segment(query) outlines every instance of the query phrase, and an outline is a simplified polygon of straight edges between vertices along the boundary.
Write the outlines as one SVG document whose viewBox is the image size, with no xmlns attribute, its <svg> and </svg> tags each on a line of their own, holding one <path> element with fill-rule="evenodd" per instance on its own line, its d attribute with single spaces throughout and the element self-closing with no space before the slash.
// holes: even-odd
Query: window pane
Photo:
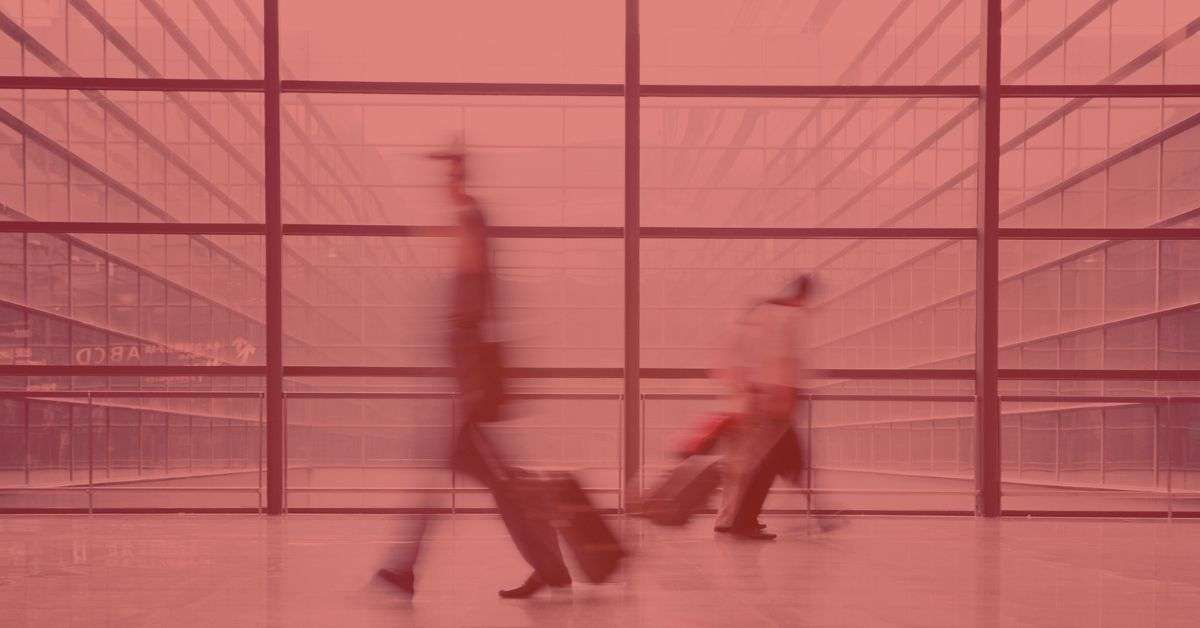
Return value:
<svg viewBox="0 0 1200 628">
<path fill-rule="evenodd" d="M 455 405 L 452 395 L 427 391 L 401 393 L 392 398 L 377 390 L 372 398 L 340 398 L 335 391 L 321 397 L 306 397 L 301 392 L 287 400 L 289 465 L 308 470 L 288 480 L 288 502 L 290 508 L 331 507 L 494 508 L 491 495 L 471 478 L 448 469 Z M 621 417 L 621 403 L 619 394 L 583 394 L 541 393 L 535 400 L 517 394 L 509 408 L 512 418 L 489 427 L 489 437 L 506 452 L 508 462 L 525 468 L 571 467 L 597 507 L 614 508 L 618 506 Z M 336 382 L 320 382 L 323 388 L 344 386 L 341 378 Z M 410 384 L 401 378 L 390 383 L 403 389 Z"/>
<path fill-rule="evenodd" d="M 260 0 L 208 0 L 194 4 L 161 0 L 89 2 L 61 0 L 22 1 L 9 0 L 0 4 L 0 20 L 5 23 L 0 40 L 0 74 L 34 76 L 74 76 L 132 78 L 160 78 L 241 79 L 262 77 L 262 9 Z M 31 41 L 22 47 L 18 37 Z"/>
<path fill-rule="evenodd" d="M 0 297 L 5 325 L 0 340 L 0 364 L 101 365 L 263 365 L 265 349 L 263 252 L 260 236 L 211 236 L 24 234 L 0 234 L 0 243 L 27 261 L 4 265 L 6 291 Z M 192 260 L 184 270 L 167 265 L 165 251 L 187 252 L 203 249 L 208 255 Z"/>
<path fill-rule="evenodd" d="M 777 483 L 767 503 L 768 508 L 803 510 L 810 506 L 817 510 L 969 510 L 973 507 L 974 429 L 974 407 L 970 403 L 869 399 L 856 400 L 820 398 L 826 388 L 819 388 L 816 400 L 802 402 L 794 420 L 805 458 L 811 460 L 814 472 L 794 485 Z M 652 393 L 644 403 L 645 488 L 653 487 L 676 464 L 678 452 L 708 414 L 729 410 L 729 399 L 677 392 Z M 874 382 L 882 388 L 898 388 L 906 382 Z M 809 502 L 803 490 L 809 486 L 818 491 Z"/>
<path fill-rule="evenodd" d="M 522 0 L 515 2 L 494 2 L 490 0 L 454 0 L 432 3 L 377 2 L 366 0 L 332 3 L 321 0 L 297 0 L 281 3 L 282 56 L 285 78 L 341 80 L 475 82 L 621 83 L 624 72 L 624 1 L 561 2 L 554 0 Z"/>
<path fill-rule="evenodd" d="M 283 139 L 284 219 L 295 222 L 445 225 L 454 223 L 453 209 L 445 189 L 446 163 L 427 158 L 431 152 L 445 149 L 456 137 L 463 141 L 469 156 L 468 171 L 470 191 L 487 207 L 492 225 L 614 226 L 623 223 L 624 115 L 620 98 L 395 96 L 287 96 L 284 100 Z"/>
<path fill-rule="evenodd" d="M 1200 164 L 1200 100 L 1194 99 L 1006 99 L 1002 109 L 1001 206 L 1002 227 L 1192 227 L 1200 201 L 1200 188 L 1195 173 Z"/>
<path fill-rule="evenodd" d="M 311 295 L 310 306 L 285 303 L 284 326 L 293 336 L 284 347 L 286 364 L 330 366 L 448 366 L 446 318 L 455 251 L 454 241 L 444 238 L 288 237 L 287 241 L 305 263 L 287 268 L 284 285 L 298 293 Z M 508 343 L 513 366 L 548 367 L 619 367 L 622 363 L 622 241 L 618 239 L 579 240 L 496 238 L 491 241 L 493 267 L 496 273 L 498 305 L 496 334 Z"/>
<path fill-rule="evenodd" d="M 1194 286 L 1197 270 L 1186 263 L 1195 241 L 1001 241 L 1000 368 L 1129 369 L 1200 369 L 1200 360 L 1193 328 L 1197 304 Z M 1112 382 L 1111 390 L 1141 391 L 1147 388 L 1146 382 Z"/>
<path fill-rule="evenodd" d="M 254 94 L 0 90 L 0 165 L 0 220 L 22 220 L 158 222 L 262 222 L 264 213 L 262 96 Z"/>
<path fill-rule="evenodd" d="M 1018 3 L 1016 12 L 1003 24 L 1003 48 L 1004 82 L 1056 84 L 1111 84 L 1196 83 L 1200 78 L 1200 42 L 1193 36 L 1200 21 L 1200 10 L 1193 0 L 1086 2 L 1071 0 L 1040 0 Z"/>
<path fill-rule="evenodd" d="M 260 383 L 252 394 L 232 395 L 155 397 L 153 392 L 86 399 L 48 394 L 44 397 L 0 400 L 0 433 L 5 435 L 0 451 L 0 476 L 5 479 L 4 485 L 42 490 L 6 492 L 0 488 L 0 502 L 7 508 L 261 508 L 263 422 Z"/>
<path fill-rule="evenodd" d="M 807 368 L 969 368 L 973 361 L 975 264 L 973 241 L 891 240 L 735 240 L 681 239 L 642 242 L 642 363 L 644 367 L 726 369 L 736 323 L 755 302 L 774 296 L 800 271 L 813 272 L 816 283 L 814 302 L 808 306 L 799 342 Z"/>
<path fill-rule="evenodd" d="M 655 98 L 642 100 L 642 223 L 657 226 L 866 226 L 949 227 L 974 225 L 976 210 L 977 119 L 974 102 L 955 99 L 809 99 Z"/>
<path fill-rule="evenodd" d="M 1193 492 L 1197 483 L 1195 441 L 1200 429 L 1194 401 L 1172 400 L 1162 396 L 1107 398 L 1101 395 L 1131 395 L 1097 381 L 1089 396 L 1034 401 L 1007 401 L 1002 404 L 1002 475 L 1005 488 L 1003 505 L 1006 510 L 1195 511 L 1198 505 Z M 1065 395 L 1079 395 L 1066 389 L 1075 382 L 1041 382 Z M 1155 388 L 1155 382 L 1148 382 L 1150 391 Z"/>
<path fill-rule="evenodd" d="M 979 0 L 923 0 L 916 2 L 899 0 L 813 1 L 788 0 L 773 3 L 693 2 L 686 0 L 643 0 L 640 9 L 641 29 L 642 81 L 649 83 L 694 84 L 966 84 L 978 82 L 977 42 L 981 21 Z"/>
</svg>

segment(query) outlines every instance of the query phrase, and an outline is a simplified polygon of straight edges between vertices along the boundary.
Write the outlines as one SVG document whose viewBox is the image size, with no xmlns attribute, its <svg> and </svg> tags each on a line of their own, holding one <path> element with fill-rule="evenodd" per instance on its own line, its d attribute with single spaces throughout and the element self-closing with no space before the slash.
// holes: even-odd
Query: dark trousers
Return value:
<svg viewBox="0 0 1200 628">
<path fill-rule="evenodd" d="M 737 529 L 754 529 L 770 489 L 777 476 L 789 471 L 798 464 L 799 449 L 795 432 L 789 429 L 780 438 L 759 464 L 751 476 L 749 484 L 738 507 L 732 526 Z"/>
<path fill-rule="evenodd" d="M 497 452 L 477 425 L 467 422 L 458 433 L 454 442 L 451 464 L 455 469 L 473 477 L 492 492 L 502 520 L 521 555 L 542 580 L 552 585 L 570 584 L 571 579 L 560 549 L 556 532 L 546 516 L 534 509 L 547 503 L 548 497 L 539 494 L 538 482 L 514 476 L 515 471 L 504 466 Z M 419 517 L 413 529 L 415 543 L 407 548 L 395 561 L 400 570 L 412 570 L 418 560 L 429 517 L 424 515 Z"/>
<path fill-rule="evenodd" d="M 545 512 L 538 512 L 552 500 L 541 483 L 530 478 L 519 477 L 517 470 L 505 467 L 497 452 L 478 425 L 467 422 L 460 431 L 456 439 L 453 463 L 455 468 L 473 477 L 492 492 L 502 520 L 521 555 L 543 581 L 552 585 L 563 585 L 572 582 L 563 558 L 556 532 Z"/>
<path fill-rule="evenodd" d="M 572 582 L 558 542 L 557 533 L 543 509 L 552 501 L 542 484 L 530 478 L 520 477 L 519 471 L 505 465 L 499 451 L 489 440 L 478 422 L 494 420 L 499 409 L 483 392 L 489 389 L 486 378 L 500 375 L 480 372 L 478 368 L 483 344 L 477 326 L 458 326 L 451 337 L 452 354 L 459 386 L 464 398 L 463 422 L 451 446 L 451 467 L 475 479 L 492 492 L 502 520 L 521 555 L 543 581 L 552 585 L 564 585 Z M 428 518 L 423 516 L 416 525 L 417 541 L 399 562 L 407 569 L 411 569 L 417 561 Z"/>
</svg>

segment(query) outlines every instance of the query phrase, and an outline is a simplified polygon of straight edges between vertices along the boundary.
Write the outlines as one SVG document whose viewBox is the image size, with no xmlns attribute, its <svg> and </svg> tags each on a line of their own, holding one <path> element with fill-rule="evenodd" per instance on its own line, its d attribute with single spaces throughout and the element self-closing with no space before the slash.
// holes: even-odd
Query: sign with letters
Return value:
<svg viewBox="0 0 1200 628">
<path fill-rule="evenodd" d="M 247 364 L 257 351 L 257 347 L 250 341 L 240 336 L 228 343 L 217 341 L 195 343 L 191 342 L 172 343 L 168 345 L 132 343 L 103 346 L 87 346 L 76 349 L 73 355 L 73 363 L 77 365 L 118 364 L 138 364 L 145 358 L 168 353 L 193 358 L 196 363 L 214 366 L 220 365 L 222 361 L 218 356 L 222 354 L 232 354 L 234 364 Z"/>
</svg>

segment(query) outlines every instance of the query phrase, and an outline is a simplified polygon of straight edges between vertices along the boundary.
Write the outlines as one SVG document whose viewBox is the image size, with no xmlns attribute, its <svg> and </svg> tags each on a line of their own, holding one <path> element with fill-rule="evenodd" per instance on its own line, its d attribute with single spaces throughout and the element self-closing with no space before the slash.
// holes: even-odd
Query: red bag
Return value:
<svg viewBox="0 0 1200 628">
<path fill-rule="evenodd" d="M 735 425 L 739 417 L 736 413 L 719 413 L 711 416 L 704 422 L 696 433 L 683 444 L 679 451 L 680 456 L 685 458 L 690 456 L 707 454 L 714 448 L 721 437 L 725 432 Z"/>
</svg>

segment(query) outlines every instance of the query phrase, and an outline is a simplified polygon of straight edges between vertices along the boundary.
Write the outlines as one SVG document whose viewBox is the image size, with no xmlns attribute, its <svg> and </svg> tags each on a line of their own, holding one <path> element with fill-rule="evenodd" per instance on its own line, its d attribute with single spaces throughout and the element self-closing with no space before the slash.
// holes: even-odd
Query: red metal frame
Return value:
<svg viewBox="0 0 1200 628">
<path fill-rule="evenodd" d="M 1048 381 L 1059 380 L 1082 381 L 1182 381 L 1200 381 L 1200 370 L 1159 370 L 1103 369 L 999 369 L 999 378 L 1003 380 L 1035 380 Z"/>
<path fill-rule="evenodd" d="M 1176 97 L 1189 98 L 1200 97 L 1200 84 L 1159 84 L 1153 85 L 1131 84 L 1103 84 L 1099 85 L 1001 85 L 1000 95 L 1005 98 L 1169 98 Z M 1196 28 L 1190 32 L 1200 30 Z"/>
<path fill-rule="evenodd" d="M 879 227 L 805 227 L 793 228 L 777 227 L 641 227 L 640 231 L 643 239 L 852 239 L 974 239 L 977 234 L 974 228 L 901 228 Z"/>
<path fill-rule="evenodd" d="M 128 399 L 137 398 L 166 399 L 195 399 L 199 398 L 212 399 L 238 398 L 243 399 L 256 399 L 262 397 L 262 392 L 232 391 L 148 391 L 144 390 L 130 391 L 109 390 L 91 391 L 75 390 L 71 391 L 55 390 L 42 391 L 30 390 L 0 390 L 0 398 L 51 398 L 84 399 L 91 398 L 95 399 L 110 398 Z"/>
<path fill-rule="evenodd" d="M 979 98 L 980 87 L 972 85 L 738 85 L 658 85 L 640 85 L 641 95 L 645 97 L 726 97 L 749 98 L 889 98 L 912 97 L 966 98 Z"/>
<path fill-rule="evenodd" d="M 976 514 L 987 517 L 999 516 L 1001 508 L 1001 454 L 1000 449 L 1001 427 L 998 392 L 999 284 L 999 215 L 1001 102 L 999 88 L 1001 81 L 1001 41 L 1002 9 L 1000 0 L 986 0 L 982 14 L 985 45 L 981 52 L 980 136 L 979 149 L 977 218 L 976 357 L 975 387 L 976 399 Z"/>
<path fill-rule="evenodd" d="M 18 365 L 0 365 L 0 376 L 20 376 L 39 377 L 62 376 L 185 376 L 193 375 L 206 376 L 251 376 L 259 377 L 267 375 L 267 367 L 263 366 L 224 365 L 218 366 L 196 365 L 93 365 Z"/>
<path fill-rule="evenodd" d="M 998 228 L 998 235 L 1001 240 L 1102 240 L 1106 241 L 1137 240 L 1200 240 L 1200 229 L 1192 228 L 1170 228 L 1158 227 L 1136 228 L 1005 228 Z"/>
<path fill-rule="evenodd" d="M 222 223 L 126 222 L 68 221 L 40 221 L 17 220 L 13 221 L 0 221 L 0 233 L 41 233 L 64 234 L 154 234 L 177 235 L 251 235 L 262 236 L 266 234 L 266 227 L 260 223 Z"/>
<path fill-rule="evenodd" d="M 283 236 L 314 236 L 318 235 L 333 236 L 444 237 L 453 237 L 455 228 L 449 226 L 332 224 L 301 224 L 289 223 L 283 225 Z M 620 227 L 528 226 L 489 226 L 488 235 L 495 238 L 565 238 L 582 239 L 605 238 L 614 239 L 623 237 L 625 231 Z"/>
<path fill-rule="evenodd" d="M 52 90 L 142 91 L 199 92 L 241 92 L 258 93 L 263 91 L 263 82 L 258 80 L 219 79 L 115 78 L 62 76 L 0 76 L 0 84 L 5 89 Z"/>
<path fill-rule="evenodd" d="M 882 239 L 974 240 L 977 236 L 976 228 L 899 227 L 668 227 L 641 226 L 641 239 L 836 239 L 859 240 Z M 11 220 L 0 222 L 0 233 L 101 234 L 226 235 L 266 236 L 267 226 L 261 223 L 191 223 L 153 222 L 50 221 Z M 1200 240 L 1200 228 L 1139 227 L 1129 228 L 1023 228 L 999 227 L 996 234 L 1000 240 Z M 284 236 L 427 237 L 453 237 L 453 227 L 433 225 L 402 225 L 283 223 L 281 229 Z M 489 236 L 495 238 L 617 239 L 626 236 L 624 227 L 582 226 L 538 226 L 507 225 L 489 227 Z"/>
<path fill-rule="evenodd" d="M 975 371 L 970 369 L 807 369 L 800 372 L 804 377 L 814 379 L 914 380 L 969 380 L 975 377 Z M 709 369 L 701 368 L 640 368 L 640 378 L 651 379 L 704 379 L 708 377 Z"/>
<path fill-rule="evenodd" d="M 285 512 L 285 477 L 286 469 L 285 450 L 286 428 L 283 397 L 283 334 L 282 330 L 283 288 L 282 186 L 281 181 L 281 106 L 279 32 L 279 0 L 264 0 L 264 132 L 266 195 L 265 212 L 266 234 L 266 320 L 267 336 L 266 359 L 266 389 L 267 513 L 275 515 Z"/>
<path fill-rule="evenodd" d="M 619 84 L 510 83 L 438 82 L 388 82 L 354 81 L 292 80 L 284 80 L 281 85 L 283 93 L 383 94 L 448 95 L 557 96 L 601 96 L 620 97 L 623 93 L 623 86 Z"/>
<path fill-rule="evenodd" d="M 624 471 L 622 480 L 636 501 L 640 468 L 642 460 L 641 427 L 642 423 L 640 395 L 641 378 L 640 297 L 640 267 L 641 227 L 640 204 L 640 119 L 642 88 L 640 76 L 640 21 L 639 0 L 625 0 L 625 59 L 624 109 L 625 113 L 624 188 L 624 353 L 623 386 L 625 397 L 622 438 L 624 444 L 620 464 Z M 622 507 L 629 499 L 629 493 L 624 493 Z"/>
<path fill-rule="evenodd" d="M 332 366 L 313 366 L 289 365 L 283 367 L 283 375 L 287 377 L 378 377 L 401 378 L 436 377 L 449 377 L 453 375 L 452 367 L 418 366 L 344 367 Z M 550 378 L 573 379 L 614 379 L 623 377 L 623 368 L 585 367 L 578 368 L 564 367 L 513 367 L 506 369 L 507 377 L 545 379 Z"/>
<path fill-rule="evenodd" d="M 1122 229 L 999 228 L 999 110 L 1004 98 L 1200 98 L 1200 84 L 1148 85 L 1118 83 L 1098 85 L 1022 85 L 1003 82 L 1019 74 L 1022 66 L 1000 77 L 1000 24 L 1025 2 L 1017 0 L 1004 12 L 999 0 L 984 0 L 982 35 L 973 45 L 982 52 L 982 77 L 979 85 L 686 85 L 640 83 L 639 0 L 626 0 L 625 75 L 623 84 L 471 83 L 283 80 L 279 49 L 279 0 L 264 0 L 262 79 L 109 78 L 74 76 L 0 76 L 0 89 L 45 90 L 259 93 L 264 96 L 265 214 L 263 223 L 140 223 L 0 221 L 0 233 L 232 235 L 262 236 L 265 240 L 267 357 L 265 366 L 99 366 L 1 365 L 0 376 L 153 376 L 192 375 L 265 377 L 267 405 L 268 512 L 284 511 L 283 377 L 425 377 L 449 375 L 444 367 L 358 367 L 284 366 L 282 361 L 283 243 L 285 236 L 446 237 L 449 229 L 438 226 L 350 224 L 286 224 L 282 223 L 281 156 L 281 94 L 407 94 L 623 97 L 625 112 L 625 213 L 622 227 L 494 226 L 494 238 L 623 238 L 625 256 L 625 356 L 623 368 L 514 368 L 509 375 L 521 378 L 622 378 L 624 387 L 623 464 L 626 479 L 637 474 L 640 455 L 641 398 L 640 379 L 693 379 L 707 376 L 704 369 L 641 368 L 640 357 L 640 248 L 642 239 L 910 239 L 975 240 L 977 244 L 978 342 L 975 369 L 814 369 L 810 376 L 835 379 L 975 380 L 976 395 L 809 395 L 812 399 L 873 400 L 976 401 L 978 426 L 977 514 L 1055 514 L 1075 517 L 1079 512 L 1043 513 L 1001 511 L 999 489 L 999 401 L 1147 402 L 1151 400 L 1183 401 L 1192 397 L 1062 397 L 998 395 L 1000 380 L 1085 380 L 1200 381 L 1200 370 L 998 369 L 998 245 L 1001 240 L 1200 240 L 1200 229 L 1154 227 Z M 642 227 L 640 212 L 640 114 L 642 97 L 685 98 L 978 98 L 980 105 L 980 196 L 976 228 L 834 228 Z M 1038 50 L 1047 55 L 1110 7 L 1114 0 L 1099 0 Z M 134 393 L 65 391 L 0 392 L 0 396 L 127 397 Z M 1189 22 L 1143 56 L 1160 53 L 1200 31 L 1200 19 Z M 188 39 L 155 3 L 147 3 L 148 10 L 182 46 Z M 12 20 L 0 15 L 0 30 L 26 45 L 43 49 Z M 85 0 L 70 0 L 72 5 L 102 30 L 110 27 Z M 259 393 L 163 392 L 153 396 L 199 397 L 233 394 L 255 398 Z M 238 47 L 230 46 L 247 73 L 254 75 L 254 63 Z M 400 393 L 297 393 L 301 396 L 397 395 Z M 204 0 L 196 2 L 208 21 L 218 21 Z M 253 12 L 241 1 L 234 3 L 255 23 Z M 217 34 L 229 44 L 230 33 L 218 27 Z M 131 48 L 118 34 L 114 45 Z"/>
</svg>

